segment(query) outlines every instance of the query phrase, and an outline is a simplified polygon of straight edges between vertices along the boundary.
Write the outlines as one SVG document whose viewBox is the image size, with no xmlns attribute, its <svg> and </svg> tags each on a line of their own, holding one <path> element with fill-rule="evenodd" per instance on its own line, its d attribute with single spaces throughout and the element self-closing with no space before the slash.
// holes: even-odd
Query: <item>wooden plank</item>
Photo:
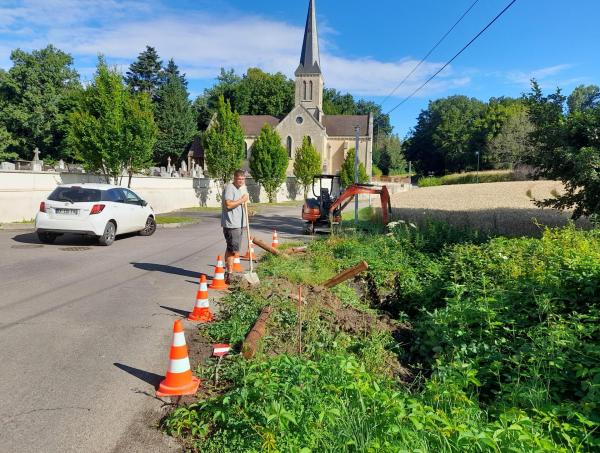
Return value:
<svg viewBox="0 0 600 453">
<path fill-rule="evenodd" d="M 363 261 L 358 264 L 340 273 L 334 277 L 326 281 L 323 285 L 327 288 L 331 288 L 352 278 L 364 271 L 368 269 L 368 263 L 365 261 Z"/>
<path fill-rule="evenodd" d="M 289 258 L 289 255 L 272 247 L 271 246 L 256 238 L 253 238 L 253 243 L 259 247 L 275 255 L 280 256 L 285 258 Z"/>
<path fill-rule="evenodd" d="M 273 309 L 269 306 L 265 306 L 256 321 L 253 327 L 246 337 L 242 347 L 242 354 L 244 358 L 248 360 L 254 357 L 260 345 L 260 343 L 265 333 L 266 327 L 266 323 Z"/>
</svg>

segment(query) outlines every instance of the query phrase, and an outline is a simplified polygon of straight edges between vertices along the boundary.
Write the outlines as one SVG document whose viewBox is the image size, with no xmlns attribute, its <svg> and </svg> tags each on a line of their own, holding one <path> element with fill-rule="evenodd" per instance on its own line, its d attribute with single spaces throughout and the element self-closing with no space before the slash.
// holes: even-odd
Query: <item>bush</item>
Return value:
<svg viewBox="0 0 600 453">
<path fill-rule="evenodd" d="M 429 177 L 423 177 L 419 178 L 418 183 L 418 187 L 427 187 L 438 186 L 442 185 L 442 179 L 439 177 L 435 177 L 431 176 Z"/>
</svg>

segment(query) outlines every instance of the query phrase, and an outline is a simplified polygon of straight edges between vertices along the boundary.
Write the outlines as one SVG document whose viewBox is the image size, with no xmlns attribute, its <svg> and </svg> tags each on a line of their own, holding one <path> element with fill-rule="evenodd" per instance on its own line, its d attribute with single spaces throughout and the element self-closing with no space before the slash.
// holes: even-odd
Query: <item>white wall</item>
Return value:
<svg viewBox="0 0 600 453">
<path fill-rule="evenodd" d="M 103 178 L 95 175 L 68 173 L 39 173 L 24 171 L 0 171 L 0 222 L 17 222 L 34 218 L 39 208 L 39 205 L 58 184 L 73 184 L 105 182 Z M 190 207 L 203 206 L 220 207 L 220 201 L 217 195 L 220 190 L 214 181 L 208 179 L 145 177 L 133 177 L 131 187 L 143 198 L 148 201 L 157 213 L 162 213 Z M 295 178 L 287 178 L 286 182 L 281 187 L 277 195 L 277 201 L 284 201 L 302 198 L 302 190 L 296 187 Z M 251 202 L 268 202 L 265 191 L 248 177 L 247 182 Z M 127 178 L 123 177 L 122 185 L 127 186 Z"/>
</svg>

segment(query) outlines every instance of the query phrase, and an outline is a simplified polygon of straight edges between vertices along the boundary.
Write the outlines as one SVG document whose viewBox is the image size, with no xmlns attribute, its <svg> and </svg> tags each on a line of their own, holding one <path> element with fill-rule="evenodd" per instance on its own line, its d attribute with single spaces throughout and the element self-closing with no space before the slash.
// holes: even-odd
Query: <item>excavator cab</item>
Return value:
<svg viewBox="0 0 600 453">
<path fill-rule="evenodd" d="M 316 227 L 320 225 L 329 225 L 330 217 L 330 209 L 332 205 L 340 197 L 341 184 L 340 177 L 336 175 L 327 175 L 318 175 L 313 178 L 312 191 L 313 197 L 306 199 L 302 211 L 302 219 L 306 221 L 306 228 L 305 232 L 309 234 L 314 234 Z"/>
</svg>

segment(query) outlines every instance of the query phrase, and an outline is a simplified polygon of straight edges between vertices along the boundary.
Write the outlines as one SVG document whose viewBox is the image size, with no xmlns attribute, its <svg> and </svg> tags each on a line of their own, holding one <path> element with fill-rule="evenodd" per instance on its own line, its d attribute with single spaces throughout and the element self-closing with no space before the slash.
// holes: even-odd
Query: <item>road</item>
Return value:
<svg viewBox="0 0 600 453">
<path fill-rule="evenodd" d="M 0 411 L 0 451 L 37 452 L 177 451 L 177 444 L 150 425 L 151 414 L 159 413 L 162 404 L 154 397 L 154 388 L 166 371 L 173 319 L 179 316 L 176 312 L 193 308 L 199 273 L 211 275 L 217 254 L 222 254 L 224 247 L 218 213 L 202 213 L 200 223 L 176 229 L 160 229 L 151 238 L 132 236 L 117 240 L 111 247 L 100 247 L 88 240 L 72 236 L 59 238 L 55 244 L 42 246 L 31 232 L 0 231 L 0 350 L 2 407 Z M 271 229 L 276 228 L 284 241 L 301 232 L 300 207 L 264 208 L 252 221 L 257 237 L 269 242 Z"/>
</svg>

